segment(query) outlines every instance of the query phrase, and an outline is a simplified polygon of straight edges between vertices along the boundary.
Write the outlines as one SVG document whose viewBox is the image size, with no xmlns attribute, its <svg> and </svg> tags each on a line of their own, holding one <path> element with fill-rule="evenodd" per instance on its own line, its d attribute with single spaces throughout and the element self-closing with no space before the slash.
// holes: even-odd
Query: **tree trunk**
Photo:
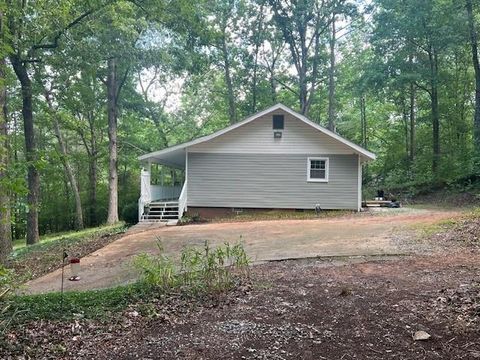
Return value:
<svg viewBox="0 0 480 360">
<path fill-rule="evenodd" d="M 90 136 L 88 140 L 83 132 L 84 131 L 78 131 L 84 145 L 88 158 L 89 169 L 88 172 L 88 181 L 89 185 L 88 194 L 89 199 L 87 208 L 88 214 L 88 225 L 92 227 L 98 225 L 97 214 L 97 156 L 98 154 L 94 118 L 91 112 L 85 114 L 88 121 Z"/>
<path fill-rule="evenodd" d="M 410 131 L 410 150 L 409 154 L 410 158 L 410 162 L 413 163 L 415 159 L 416 147 L 416 130 L 415 107 L 415 88 L 414 83 L 410 83 L 410 109 L 409 113 Z"/>
<path fill-rule="evenodd" d="M 97 161 L 96 156 L 90 157 L 89 170 L 89 222 L 90 226 L 94 226 L 98 225 L 97 216 L 96 206 L 97 202 Z"/>
<path fill-rule="evenodd" d="M 257 23 L 253 34 L 254 38 L 254 64 L 252 80 L 252 101 L 251 112 L 254 113 L 257 111 L 257 103 L 258 69 L 258 58 L 260 47 L 262 43 L 261 39 L 263 38 L 263 32 L 264 10 L 264 4 L 262 0 L 258 12 Z"/>
<path fill-rule="evenodd" d="M 225 83 L 227 87 L 227 95 L 228 99 L 229 115 L 230 123 L 232 124 L 237 122 L 237 117 L 235 103 L 235 98 L 233 88 L 233 83 L 231 75 L 230 62 L 227 49 L 225 35 L 225 30 L 222 37 L 222 50 L 224 61 Z"/>
<path fill-rule="evenodd" d="M 54 123 L 56 136 L 59 142 L 59 145 L 61 149 L 62 158 L 63 158 L 62 162 L 68 178 L 72 192 L 73 192 L 75 204 L 75 217 L 74 226 L 75 230 L 81 230 L 84 228 L 83 217 L 83 212 L 78 184 L 76 180 L 75 175 L 70 163 L 67 158 L 68 154 L 59 126 L 58 121 Z"/>
<path fill-rule="evenodd" d="M 365 95 L 361 95 L 360 102 L 361 127 L 362 141 L 362 146 L 366 149 L 368 144 L 367 129 L 366 107 Z M 362 173 L 362 180 L 365 184 L 368 180 L 369 175 L 369 171 L 368 162 L 364 167 Z"/>
<path fill-rule="evenodd" d="M 21 85 L 22 99 L 22 114 L 24 122 L 25 150 L 25 156 L 28 163 L 28 191 L 27 202 L 28 206 L 27 223 L 27 237 L 26 242 L 28 246 L 39 242 L 38 213 L 40 183 L 39 182 L 39 174 L 36 167 L 37 155 L 37 150 L 34 131 L 33 106 L 32 101 L 32 85 L 25 64 L 17 54 L 10 55 L 10 60 L 16 75 Z"/>
<path fill-rule="evenodd" d="M 366 149 L 367 145 L 367 128 L 366 113 L 365 98 L 362 94 L 360 101 L 361 123 L 362 142 L 362 146 Z"/>
<path fill-rule="evenodd" d="M 252 114 L 256 112 L 257 104 L 257 75 L 258 61 L 258 57 L 259 45 L 257 44 L 255 45 L 254 58 L 254 64 L 252 80 L 252 101 L 251 112 Z"/>
<path fill-rule="evenodd" d="M 6 98 L 5 75 L 6 59 L 0 59 L 0 145 L 1 143 L 0 150 L 0 264 L 4 264 L 5 261 L 8 255 L 12 250 L 11 226 L 10 213 L 10 203 L 9 190 L 6 186 L 6 174 L 8 167 L 8 160 L 9 156 L 8 152 L 9 146 L 8 140 L 7 125 Z M 2 15 L 0 11 L 0 33 L 1 35 Z"/>
<path fill-rule="evenodd" d="M 308 110 L 307 97 L 308 96 L 307 89 L 307 79 L 306 68 L 305 66 L 301 66 L 301 70 L 299 74 L 299 99 L 301 114 L 306 115 L 307 115 Z"/>
<path fill-rule="evenodd" d="M 109 148 L 109 194 L 108 209 L 107 224 L 113 224 L 119 221 L 118 212 L 118 176 L 117 153 L 117 78 L 116 59 L 111 57 L 108 61 L 107 88 L 107 104 L 108 126 Z"/>
<path fill-rule="evenodd" d="M 89 141 L 86 140 L 83 134 L 81 134 L 89 159 L 89 205 L 88 209 L 89 215 L 89 225 L 93 227 L 94 226 L 98 225 L 97 214 L 97 154 L 98 156 L 97 143 L 95 129 L 94 117 L 91 113 L 87 113 L 87 117 L 89 125 L 90 137 Z"/>
<path fill-rule="evenodd" d="M 269 79 L 270 87 L 270 93 L 272 102 L 276 103 L 277 101 L 276 87 L 275 80 L 272 74 Z"/>
<path fill-rule="evenodd" d="M 431 85 L 430 92 L 431 103 L 433 138 L 433 150 L 432 167 L 432 171 L 435 177 L 439 176 L 438 175 L 438 170 L 440 159 L 440 119 L 438 99 L 438 60 L 437 55 L 434 48 L 432 46 L 429 55 L 430 67 L 431 73 L 431 77 L 430 81 Z"/>
<path fill-rule="evenodd" d="M 436 87 L 432 88 L 431 103 L 432 112 L 433 130 L 433 153 L 432 170 L 434 174 L 438 174 L 438 169 L 440 157 L 440 144 L 439 133 L 440 124 L 439 119 L 438 96 L 438 91 Z"/>
<path fill-rule="evenodd" d="M 328 129 L 334 132 L 335 128 L 336 109 L 335 104 L 336 101 L 335 96 L 335 54 L 336 32 L 335 22 L 336 18 L 334 13 L 331 26 L 330 51 L 330 58 L 329 81 L 329 91 L 328 114 Z"/>
<path fill-rule="evenodd" d="M 405 138 L 404 136 L 405 144 L 405 151 L 406 159 L 409 159 L 409 153 L 410 149 L 409 140 L 409 122 L 408 120 L 409 112 L 407 108 L 407 104 L 406 100 L 403 96 L 401 100 L 402 110 L 402 119 L 404 127 L 404 132 Z"/>
<path fill-rule="evenodd" d="M 476 156 L 476 161 L 480 163 L 480 64 L 478 54 L 478 42 L 476 29 L 474 21 L 472 0 L 466 0 L 466 5 L 469 29 L 470 33 L 470 39 L 472 55 L 472 60 L 474 69 L 475 77 L 475 101 L 474 124 L 473 128 L 474 134 L 474 144 Z"/>
<path fill-rule="evenodd" d="M 84 228 L 83 219 L 83 213 L 80 194 L 77 181 L 72 167 L 68 159 L 68 153 L 67 149 L 60 127 L 57 116 L 50 97 L 50 95 L 46 90 L 45 95 L 46 101 L 52 115 L 55 134 L 57 138 L 61 157 L 61 161 L 68 179 L 72 191 L 74 196 L 75 204 L 75 217 L 74 226 L 75 230 L 80 230 Z"/>
</svg>

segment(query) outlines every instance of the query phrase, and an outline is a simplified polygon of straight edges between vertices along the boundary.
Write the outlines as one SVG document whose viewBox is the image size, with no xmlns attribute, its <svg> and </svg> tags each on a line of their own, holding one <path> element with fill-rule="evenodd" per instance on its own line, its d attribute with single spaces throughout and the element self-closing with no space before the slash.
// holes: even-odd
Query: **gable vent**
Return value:
<svg viewBox="0 0 480 360">
<path fill-rule="evenodd" d="M 272 124 L 273 130 L 283 130 L 284 128 L 284 115 L 273 115 L 272 120 Z"/>
</svg>

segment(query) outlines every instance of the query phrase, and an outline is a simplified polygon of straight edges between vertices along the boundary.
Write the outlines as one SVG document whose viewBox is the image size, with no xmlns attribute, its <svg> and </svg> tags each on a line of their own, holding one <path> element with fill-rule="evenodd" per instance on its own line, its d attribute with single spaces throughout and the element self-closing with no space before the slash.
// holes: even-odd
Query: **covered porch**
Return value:
<svg viewBox="0 0 480 360">
<path fill-rule="evenodd" d="M 139 222 L 166 221 L 175 221 L 181 218 L 186 210 L 187 189 L 186 188 L 186 154 L 185 149 L 180 149 L 176 151 L 168 151 L 165 150 L 144 155 L 140 159 L 143 164 L 141 172 L 141 193 L 138 202 L 138 210 Z"/>
</svg>

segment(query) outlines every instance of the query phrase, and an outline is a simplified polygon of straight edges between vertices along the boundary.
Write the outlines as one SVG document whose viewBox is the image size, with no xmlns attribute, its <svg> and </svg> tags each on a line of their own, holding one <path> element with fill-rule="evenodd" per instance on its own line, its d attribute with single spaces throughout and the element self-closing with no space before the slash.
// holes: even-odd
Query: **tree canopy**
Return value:
<svg viewBox="0 0 480 360">
<path fill-rule="evenodd" d="M 478 178 L 480 158 L 480 74 L 477 39 L 480 5 L 476 0 L 398 0 L 267 0 L 165 1 L 153 0 L 25 1 L 0 0 L 0 213 L 0 238 L 7 252 L 12 238 L 26 238 L 28 243 L 36 243 L 39 234 L 97 225 L 106 221 L 113 222 L 134 212 L 139 194 L 139 155 L 210 133 L 279 101 L 307 115 L 313 120 L 366 147 L 379 156 L 364 174 L 364 185 L 411 191 L 422 186 L 447 184 L 464 179 Z"/>
</svg>

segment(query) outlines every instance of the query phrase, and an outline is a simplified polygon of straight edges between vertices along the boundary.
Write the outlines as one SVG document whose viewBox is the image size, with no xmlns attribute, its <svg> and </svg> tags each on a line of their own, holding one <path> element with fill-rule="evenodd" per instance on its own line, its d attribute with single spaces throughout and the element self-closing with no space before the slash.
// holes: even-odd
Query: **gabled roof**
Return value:
<svg viewBox="0 0 480 360">
<path fill-rule="evenodd" d="M 370 160 L 374 160 L 377 156 L 375 154 L 333 132 L 318 124 L 313 122 L 303 115 L 294 111 L 288 107 L 280 103 L 278 103 L 243 120 L 211 134 L 183 143 L 143 155 L 138 158 L 140 160 L 146 160 L 150 158 L 153 158 L 173 152 L 198 144 L 209 141 L 228 132 L 247 124 L 264 115 L 277 110 L 282 110 L 288 113 L 328 136 L 329 136 L 351 148 L 354 152 L 359 154 Z"/>
</svg>

